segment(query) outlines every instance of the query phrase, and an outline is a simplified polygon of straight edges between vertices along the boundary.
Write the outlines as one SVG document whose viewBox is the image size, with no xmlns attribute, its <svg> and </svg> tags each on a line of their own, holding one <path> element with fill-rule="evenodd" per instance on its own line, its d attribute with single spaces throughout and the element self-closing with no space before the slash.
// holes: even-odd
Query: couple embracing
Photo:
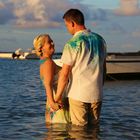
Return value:
<svg viewBox="0 0 140 140">
<path fill-rule="evenodd" d="M 58 66 L 52 59 L 52 54 L 53 56 L 55 50 L 54 46 L 54 42 L 48 34 L 42 34 L 34 38 L 33 44 L 37 54 L 40 58 L 40 77 L 44 85 L 46 92 L 47 99 L 46 104 L 46 123 L 71 123 L 75 125 L 82 126 L 89 124 L 95 124 L 95 125 L 99 124 L 99 120 L 100 116 L 102 101 L 103 87 L 106 71 L 106 44 L 103 38 L 99 35 L 87 29 L 84 22 L 85 22 L 83 13 L 77 9 L 70 9 L 63 15 L 64 22 L 68 31 L 73 37 L 65 44 L 61 58 L 63 65 L 62 67 Z"/>
</svg>

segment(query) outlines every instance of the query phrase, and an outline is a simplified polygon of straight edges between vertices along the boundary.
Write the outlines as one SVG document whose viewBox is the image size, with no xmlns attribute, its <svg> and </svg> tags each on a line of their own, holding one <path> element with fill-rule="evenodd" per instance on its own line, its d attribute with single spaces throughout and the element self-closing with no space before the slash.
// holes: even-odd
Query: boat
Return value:
<svg viewBox="0 0 140 140">
<path fill-rule="evenodd" d="M 38 58 L 35 52 L 36 51 L 32 49 L 28 49 L 28 51 L 24 52 L 26 51 L 24 51 L 20 48 L 19 48 L 13 52 L 0 52 L 0 58 L 13 59 L 17 59 L 21 60 L 28 59 L 39 59 L 39 56 Z"/>
<path fill-rule="evenodd" d="M 110 79 L 114 80 L 121 79 L 125 80 L 130 79 L 136 79 L 140 80 L 140 52 L 132 52 L 130 53 L 108 53 L 106 60 L 107 68 L 107 78 Z"/>
</svg>

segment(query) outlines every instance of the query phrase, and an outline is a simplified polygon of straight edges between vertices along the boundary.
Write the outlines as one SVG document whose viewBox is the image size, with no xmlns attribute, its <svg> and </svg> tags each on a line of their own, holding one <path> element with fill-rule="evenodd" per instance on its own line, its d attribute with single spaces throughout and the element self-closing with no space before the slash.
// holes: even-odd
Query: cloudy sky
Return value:
<svg viewBox="0 0 140 140">
<path fill-rule="evenodd" d="M 34 37 L 38 34 L 43 33 L 49 33 L 55 41 L 56 47 L 56 51 L 61 51 L 65 43 L 71 36 L 67 32 L 64 25 L 62 17 L 65 11 L 70 8 L 78 8 L 83 11 L 86 20 L 86 24 L 87 28 L 89 28 L 93 31 L 102 35 L 105 39 L 107 43 L 107 48 L 108 52 L 131 52 L 140 51 L 140 1 L 138 0 L 78 0 L 0 0 L 0 51 L 13 51 L 18 48 L 25 50 L 32 47 L 32 41 Z"/>
</svg>

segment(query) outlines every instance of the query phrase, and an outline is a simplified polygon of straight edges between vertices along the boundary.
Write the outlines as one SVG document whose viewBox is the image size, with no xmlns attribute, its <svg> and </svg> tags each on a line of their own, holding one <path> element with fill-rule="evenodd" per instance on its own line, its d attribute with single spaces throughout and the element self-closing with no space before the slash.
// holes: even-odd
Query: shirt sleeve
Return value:
<svg viewBox="0 0 140 140">
<path fill-rule="evenodd" d="M 107 45 L 104 39 L 103 38 L 103 42 L 104 54 L 104 59 L 106 59 L 107 55 Z"/>
<path fill-rule="evenodd" d="M 61 61 L 64 65 L 65 64 L 72 66 L 75 62 L 77 54 L 77 52 L 76 48 L 71 46 L 70 44 L 66 44 L 64 47 L 63 52 L 61 59 Z"/>
</svg>

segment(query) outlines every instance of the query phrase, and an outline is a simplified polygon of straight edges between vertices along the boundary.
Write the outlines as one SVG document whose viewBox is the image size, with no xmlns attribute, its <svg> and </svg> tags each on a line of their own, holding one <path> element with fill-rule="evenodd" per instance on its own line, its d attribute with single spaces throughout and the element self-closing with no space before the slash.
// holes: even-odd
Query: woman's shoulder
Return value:
<svg viewBox="0 0 140 140">
<path fill-rule="evenodd" d="M 40 65 L 40 68 L 46 69 L 55 67 L 55 65 L 52 59 L 47 59 L 45 62 Z"/>
<path fill-rule="evenodd" d="M 44 63 L 44 65 L 50 65 L 48 64 L 53 65 L 54 65 L 54 63 L 52 59 L 48 58 Z"/>
</svg>

